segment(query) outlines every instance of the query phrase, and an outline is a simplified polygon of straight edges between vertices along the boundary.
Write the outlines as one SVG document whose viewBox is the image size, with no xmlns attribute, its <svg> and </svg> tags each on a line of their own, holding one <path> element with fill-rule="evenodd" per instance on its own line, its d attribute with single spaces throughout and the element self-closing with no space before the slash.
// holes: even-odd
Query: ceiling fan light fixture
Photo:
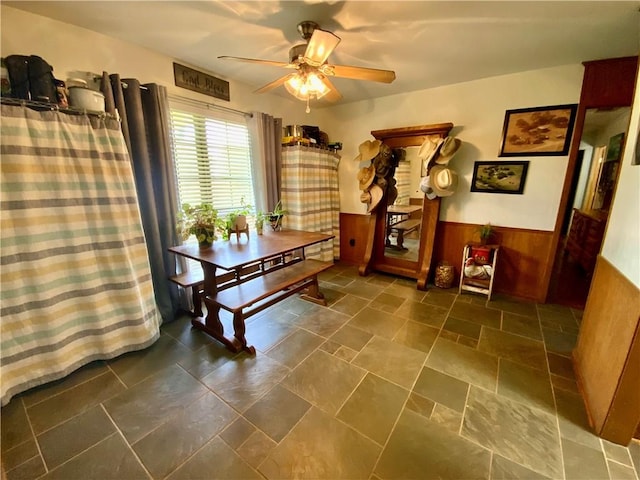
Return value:
<svg viewBox="0 0 640 480">
<path fill-rule="evenodd" d="M 319 99 L 326 95 L 330 90 L 322 81 L 322 80 L 318 74 L 314 72 L 307 73 L 300 73 L 293 75 L 285 82 L 284 86 L 289 93 L 300 100 Z"/>
</svg>

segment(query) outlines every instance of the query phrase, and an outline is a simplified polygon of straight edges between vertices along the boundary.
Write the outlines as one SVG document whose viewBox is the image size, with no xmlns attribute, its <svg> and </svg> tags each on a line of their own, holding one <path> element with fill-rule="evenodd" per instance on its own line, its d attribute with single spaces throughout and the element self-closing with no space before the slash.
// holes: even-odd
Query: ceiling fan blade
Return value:
<svg viewBox="0 0 640 480">
<path fill-rule="evenodd" d="M 219 59 L 224 59 L 235 60 L 247 63 L 253 63 L 280 67 L 287 68 L 296 68 L 296 66 L 289 63 L 273 61 L 257 59 L 245 58 L 241 57 L 225 56 L 218 56 Z"/>
<path fill-rule="evenodd" d="M 340 42 L 342 40 L 333 33 L 316 28 L 313 33 L 309 41 L 303 59 L 304 57 L 305 62 L 312 66 L 317 67 L 325 63 L 329 56 Z"/>
<path fill-rule="evenodd" d="M 321 80 L 330 91 L 322 98 L 330 102 L 335 102 L 343 98 L 340 93 L 330 80 L 325 76 L 324 75 L 320 76 Z"/>
<path fill-rule="evenodd" d="M 325 65 L 322 69 L 323 73 L 337 77 L 342 78 L 373 81 L 384 83 L 390 83 L 395 80 L 396 76 L 394 71 L 360 67 L 336 65 Z"/>
<path fill-rule="evenodd" d="M 295 75 L 294 73 L 290 73 L 273 81 L 254 91 L 253 93 L 264 93 L 282 85 L 293 75 Z"/>
</svg>

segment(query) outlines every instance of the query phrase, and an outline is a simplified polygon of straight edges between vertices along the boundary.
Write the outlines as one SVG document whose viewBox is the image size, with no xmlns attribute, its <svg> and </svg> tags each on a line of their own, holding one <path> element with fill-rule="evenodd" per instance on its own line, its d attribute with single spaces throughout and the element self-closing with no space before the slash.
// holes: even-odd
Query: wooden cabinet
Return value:
<svg viewBox="0 0 640 480">
<path fill-rule="evenodd" d="M 603 238 L 607 218 L 606 213 L 593 210 L 582 210 L 574 209 L 573 217 L 568 237 L 566 242 L 565 251 L 570 257 L 582 267 L 587 274 L 591 275 L 594 269 L 597 256 L 599 253 Z"/>
<path fill-rule="evenodd" d="M 474 243 L 467 243 L 464 248 L 459 290 L 459 294 L 463 291 L 469 291 L 482 294 L 487 295 L 487 301 L 490 301 L 495 277 L 499 245 L 482 245 Z"/>
</svg>

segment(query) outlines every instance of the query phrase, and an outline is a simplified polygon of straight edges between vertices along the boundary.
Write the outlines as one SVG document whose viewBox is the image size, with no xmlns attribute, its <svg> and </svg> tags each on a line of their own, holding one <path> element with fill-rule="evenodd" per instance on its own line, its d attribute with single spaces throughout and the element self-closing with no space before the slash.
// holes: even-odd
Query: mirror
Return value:
<svg viewBox="0 0 640 480">
<path fill-rule="evenodd" d="M 384 252 L 385 257 L 398 258 L 417 263 L 419 256 L 419 243 L 422 219 L 422 205 L 424 194 L 419 188 L 421 177 L 421 161 L 418 155 L 419 147 L 408 147 L 393 150 L 397 160 L 394 178 L 397 196 L 394 202 L 387 206 L 385 247 Z"/>
<path fill-rule="evenodd" d="M 427 138 L 439 137 L 444 139 L 453 127 L 452 123 L 437 124 L 372 131 L 372 135 L 390 148 L 394 152 L 395 168 L 386 178 L 386 186 L 382 200 L 377 208 L 371 214 L 364 258 L 359 270 L 360 275 L 367 275 L 371 270 L 375 270 L 416 279 L 418 289 L 425 290 L 431 262 L 435 233 L 439 215 L 440 199 L 426 200 L 419 186 L 424 169 L 418 156 L 418 151 Z"/>
</svg>

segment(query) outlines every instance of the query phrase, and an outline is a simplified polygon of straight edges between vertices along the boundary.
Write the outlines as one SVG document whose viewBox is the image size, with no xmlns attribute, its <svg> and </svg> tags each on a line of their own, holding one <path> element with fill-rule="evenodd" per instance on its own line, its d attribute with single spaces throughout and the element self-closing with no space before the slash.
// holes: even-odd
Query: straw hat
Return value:
<svg viewBox="0 0 640 480">
<path fill-rule="evenodd" d="M 357 177 L 359 184 L 359 190 L 367 190 L 372 183 L 375 177 L 375 169 L 372 163 L 369 167 L 365 167 L 361 168 L 358 172 Z"/>
<path fill-rule="evenodd" d="M 362 193 L 360 199 L 362 203 L 368 203 L 369 205 L 367 210 L 367 214 L 373 211 L 377 206 L 380 202 L 383 196 L 384 192 L 380 186 L 374 184 L 369 190 Z"/>
<path fill-rule="evenodd" d="M 455 191 L 458 183 L 458 176 L 456 172 L 445 166 L 439 165 L 432 166 L 430 173 L 430 184 L 437 196 L 444 197 L 452 195 Z"/>
<path fill-rule="evenodd" d="M 417 154 L 419 158 L 423 160 L 423 165 L 428 165 L 432 159 L 436 156 L 440 148 L 443 143 L 443 139 L 440 137 L 432 136 L 428 136 L 422 144 Z"/>
<path fill-rule="evenodd" d="M 462 142 L 458 139 L 453 137 L 448 136 L 444 140 L 436 158 L 434 163 L 441 165 L 447 165 L 451 159 L 459 149 Z"/>
<path fill-rule="evenodd" d="M 377 156 L 380 150 L 380 146 L 382 142 L 379 140 L 369 141 L 371 140 L 367 140 L 358 146 L 359 153 L 354 160 L 358 162 L 364 161 L 368 161 L 372 159 Z"/>
</svg>

